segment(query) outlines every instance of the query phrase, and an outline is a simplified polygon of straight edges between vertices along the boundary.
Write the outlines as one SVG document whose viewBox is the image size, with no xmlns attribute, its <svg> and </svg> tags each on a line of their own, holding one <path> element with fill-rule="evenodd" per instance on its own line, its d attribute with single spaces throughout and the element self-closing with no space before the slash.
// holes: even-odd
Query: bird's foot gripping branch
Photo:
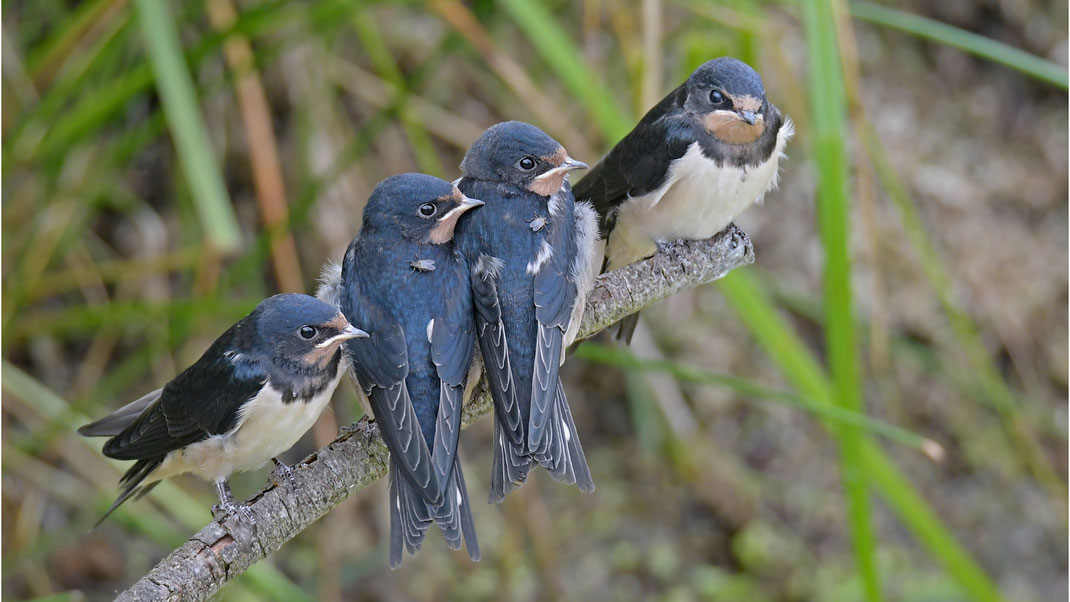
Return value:
<svg viewBox="0 0 1070 602">
<path fill-rule="evenodd" d="M 375 424 L 363 420 L 343 431 L 335 441 L 291 467 L 293 479 L 279 479 L 280 483 L 272 483 L 246 503 L 254 523 L 237 514 L 228 515 L 220 522 L 211 522 L 116 599 L 123 601 L 173 600 L 205 600 L 260 559 L 272 553 L 348 497 L 386 474 L 388 454 Z M 598 277 L 588 299 L 578 338 L 587 338 L 616 321 L 677 292 L 716 280 L 738 267 L 754 262 L 754 250 L 745 232 L 731 225 L 709 240 L 680 242 L 665 245 L 652 257 Z M 491 403 L 482 379 L 465 411 L 465 425 L 490 412 Z"/>
</svg>

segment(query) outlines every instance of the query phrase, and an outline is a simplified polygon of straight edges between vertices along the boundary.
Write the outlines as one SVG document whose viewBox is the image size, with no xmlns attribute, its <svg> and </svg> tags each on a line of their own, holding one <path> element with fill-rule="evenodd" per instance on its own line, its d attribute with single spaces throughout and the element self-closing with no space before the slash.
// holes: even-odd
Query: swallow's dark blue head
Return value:
<svg viewBox="0 0 1070 602">
<path fill-rule="evenodd" d="M 491 126 L 476 140 L 467 152 L 460 166 L 464 178 L 509 183 L 544 196 L 550 196 L 560 190 L 569 171 L 588 167 L 584 163 L 571 159 L 562 145 L 538 128 L 524 122 L 510 121 Z"/>
<path fill-rule="evenodd" d="M 683 102 L 686 113 L 701 124 L 710 134 L 724 142 L 735 144 L 747 144 L 756 140 L 765 130 L 765 116 L 769 108 L 761 78 L 749 65 L 732 57 L 721 57 L 707 62 L 694 71 L 683 87 L 686 97 Z"/>
<path fill-rule="evenodd" d="M 299 294 L 278 294 L 262 301 L 250 315 L 255 326 L 256 341 L 255 350 L 273 360 L 279 359 L 300 365 L 321 365 L 333 357 L 344 340 L 367 337 L 367 333 L 351 325 L 337 308 L 313 297 Z"/>
<path fill-rule="evenodd" d="M 381 181 L 374 190 L 365 207 L 362 232 L 397 233 L 406 240 L 422 243 L 443 244 L 452 240 L 455 226 L 460 216 L 468 210 L 483 205 L 482 201 L 470 199 L 461 193 L 455 185 L 433 176 L 417 173 L 406 173 L 392 176 Z"/>
</svg>

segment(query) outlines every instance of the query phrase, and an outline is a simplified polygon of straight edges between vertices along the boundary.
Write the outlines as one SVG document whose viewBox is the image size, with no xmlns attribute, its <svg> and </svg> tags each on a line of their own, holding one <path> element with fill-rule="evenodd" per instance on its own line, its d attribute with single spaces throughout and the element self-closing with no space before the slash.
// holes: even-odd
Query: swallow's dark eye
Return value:
<svg viewBox="0 0 1070 602">
<path fill-rule="evenodd" d="M 713 104 L 718 105 L 723 104 L 726 100 L 725 96 L 721 91 L 714 89 L 710 94 L 710 99 Z"/>
<path fill-rule="evenodd" d="M 299 330 L 299 335 L 304 339 L 309 340 L 315 337 L 317 333 L 317 329 L 315 327 L 308 325 L 304 325 Z"/>
<path fill-rule="evenodd" d="M 430 203 L 426 203 L 420 206 L 419 211 L 420 215 L 426 218 L 430 218 L 437 212 L 437 208 L 434 204 Z"/>
<path fill-rule="evenodd" d="M 518 166 L 521 170 L 525 171 L 529 171 L 535 168 L 537 163 L 534 158 L 528 156 L 523 158 L 518 162 Z"/>
</svg>

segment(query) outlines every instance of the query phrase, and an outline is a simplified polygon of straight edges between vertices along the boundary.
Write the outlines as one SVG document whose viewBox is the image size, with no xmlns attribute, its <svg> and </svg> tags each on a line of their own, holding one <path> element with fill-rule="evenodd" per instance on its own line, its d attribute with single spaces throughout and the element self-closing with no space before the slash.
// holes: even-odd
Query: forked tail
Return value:
<svg viewBox="0 0 1070 602">
<path fill-rule="evenodd" d="M 390 566 L 395 570 L 401 565 L 405 551 L 413 555 L 419 550 L 428 530 L 433 522 L 442 531 L 450 549 L 459 550 L 463 541 L 471 559 L 477 561 L 481 558 L 468 496 L 459 461 L 456 461 L 444 492 L 443 501 L 437 505 L 428 502 L 416 487 L 401 474 L 393 460 L 390 460 L 390 495 L 389 499 L 391 519 Z"/>
</svg>

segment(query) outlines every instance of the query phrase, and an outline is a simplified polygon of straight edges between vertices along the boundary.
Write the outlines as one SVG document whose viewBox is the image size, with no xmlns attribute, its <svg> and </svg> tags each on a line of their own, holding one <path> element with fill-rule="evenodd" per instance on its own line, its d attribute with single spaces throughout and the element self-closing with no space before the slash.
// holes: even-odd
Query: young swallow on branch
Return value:
<svg viewBox="0 0 1070 602">
<path fill-rule="evenodd" d="M 683 83 L 649 111 L 635 127 L 573 189 L 578 200 L 591 202 L 601 217 L 602 236 L 607 238 L 606 270 L 617 269 L 656 253 L 659 244 L 681 239 L 701 240 L 714 236 L 753 203 L 760 203 L 766 193 L 777 185 L 779 159 L 794 130 L 793 123 L 768 101 L 761 78 L 750 66 L 734 58 L 724 57 L 705 62 Z M 622 319 L 620 337 L 630 340 L 637 315 Z"/>
<path fill-rule="evenodd" d="M 108 436 L 102 452 L 113 459 L 137 461 L 121 478 L 121 493 L 97 524 L 133 495 L 140 498 L 164 478 L 187 472 L 215 481 L 220 499 L 218 509 L 229 513 L 244 509 L 234 499 L 226 480 L 232 473 L 254 469 L 273 459 L 282 474 L 292 478 L 287 467 L 274 458 L 288 449 L 312 426 L 330 400 L 343 372 L 342 342 L 369 336 L 346 320 L 338 309 L 307 295 L 281 294 L 262 301 L 253 311 L 222 334 L 196 362 L 163 387 L 78 430 L 84 436 Z"/>
<path fill-rule="evenodd" d="M 451 183 L 424 174 L 401 174 L 385 179 L 375 188 L 364 210 L 362 230 L 346 251 L 338 284 L 326 283 L 320 297 L 336 298 L 344 315 L 365 326 L 371 336 L 346 344 L 353 375 L 368 400 L 390 454 L 391 568 L 401 565 L 404 548 L 414 555 L 432 522 L 441 529 L 451 549 L 460 549 L 463 537 L 469 556 L 476 561 L 480 555 L 466 487 L 457 454 L 464 392 L 475 347 L 474 322 L 468 266 L 452 242 L 459 217 L 484 202 L 466 197 Z"/>
<path fill-rule="evenodd" d="M 596 270 L 597 216 L 588 204 L 576 203 L 566 180 L 570 171 L 588 166 L 571 158 L 559 143 L 534 126 L 519 122 L 504 122 L 488 128 L 464 155 L 458 187 L 464 194 L 484 200 L 487 206 L 460 221 L 457 234 L 458 244 L 471 266 L 478 339 L 495 407 L 495 423 L 490 502 L 500 502 L 507 493 L 524 482 L 534 462 L 544 466 L 556 480 L 578 486 L 583 492 L 592 491 L 594 486 L 558 373 L 566 347 L 575 336 Z"/>
</svg>

